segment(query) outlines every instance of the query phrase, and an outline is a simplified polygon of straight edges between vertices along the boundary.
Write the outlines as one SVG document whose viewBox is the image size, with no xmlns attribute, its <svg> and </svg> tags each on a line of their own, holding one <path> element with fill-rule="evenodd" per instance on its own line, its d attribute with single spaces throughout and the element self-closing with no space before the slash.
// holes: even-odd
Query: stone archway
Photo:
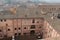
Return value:
<svg viewBox="0 0 60 40">
<path fill-rule="evenodd" d="M 31 30 L 30 33 L 32 35 L 36 34 L 35 33 L 35 30 Z"/>
</svg>

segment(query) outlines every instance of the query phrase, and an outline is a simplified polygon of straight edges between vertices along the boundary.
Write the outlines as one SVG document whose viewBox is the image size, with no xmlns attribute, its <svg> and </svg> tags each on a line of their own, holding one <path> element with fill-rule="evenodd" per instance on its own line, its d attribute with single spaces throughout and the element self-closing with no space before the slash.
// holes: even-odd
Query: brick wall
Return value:
<svg viewBox="0 0 60 40">
<path fill-rule="evenodd" d="M 44 38 L 47 38 L 58 37 L 60 36 L 60 34 L 58 34 L 56 30 L 46 21 L 44 23 L 44 28 L 43 32 L 44 34 Z"/>
<path fill-rule="evenodd" d="M 39 18 L 35 19 L 34 17 L 34 19 L 33 18 L 29 19 L 7 19 L 4 21 L 5 20 L 1 21 L 0 22 L 0 27 L 4 28 L 2 29 L 4 34 L 1 35 L 8 35 L 6 36 L 11 37 L 13 35 L 21 35 L 19 34 L 23 35 L 26 34 L 30 34 L 30 33 L 33 29 L 35 32 L 35 34 L 37 34 L 42 30 L 44 23 L 44 19 L 43 18 Z M 31 26 L 35 26 L 35 28 L 32 28 L 31 30 Z M 34 21 L 34 22 L 31 21 L 35 20 Z"/>
</svg>

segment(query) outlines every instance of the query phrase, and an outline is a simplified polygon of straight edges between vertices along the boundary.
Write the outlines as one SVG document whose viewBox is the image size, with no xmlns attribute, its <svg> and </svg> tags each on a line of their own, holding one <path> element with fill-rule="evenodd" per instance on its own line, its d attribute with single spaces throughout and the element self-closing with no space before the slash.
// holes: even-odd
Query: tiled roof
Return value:
<svg viewBox="0 0 60 40">
<path fill-rule="evenodd" d="M 25 7 L 21 6 L 17 8 L 16 13 L 17 14 L 14 14 L 7 10 L 3 11 L 0 12 L 1 15 L 2 13 L 3 16 L 0 15 L 1 17 L 0 18 L 37 18 L 41 17 L 40 13 L 40 9 L 36 7 L 30 7 L 32 8 L 28 7 Z"/>
</svg>

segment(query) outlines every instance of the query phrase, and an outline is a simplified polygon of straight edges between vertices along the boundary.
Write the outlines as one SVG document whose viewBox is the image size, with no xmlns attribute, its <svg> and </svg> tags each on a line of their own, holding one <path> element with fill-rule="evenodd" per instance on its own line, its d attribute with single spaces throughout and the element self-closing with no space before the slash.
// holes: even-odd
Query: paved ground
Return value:
<svg viewBox="0 0 60 40">
<path fill-rule="evenodd" d="M 31 36 L 27 35 L 23 35 L 25 36 L 17 36 L 16 35 L 15 40 L 37 40 L 36 36 L 34 35 L 29 35 Z M 3 38 L 5 39 L 0 39 L 1 40 L 13 40 L 10 38 Z"/>
<path fill-rule="evenodd" d="M 20 40 L 36 40 L 36 36 L 28 36 L 24 35 L 26 36 L 22 36 L 21 35 Z M 18 38 L 17 37 L 17 39 L 18 39 Z"/>
</svg>

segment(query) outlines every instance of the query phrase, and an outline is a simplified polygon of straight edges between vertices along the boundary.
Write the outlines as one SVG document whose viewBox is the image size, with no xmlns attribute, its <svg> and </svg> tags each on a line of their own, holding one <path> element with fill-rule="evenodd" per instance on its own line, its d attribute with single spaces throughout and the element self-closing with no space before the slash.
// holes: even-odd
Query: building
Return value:
<svg viewBox="0 0 60 40">
<path fill-rule="evenodd" d="M 37 35 L 41 33 L 44 39 L 45 38 L 58 37 L 60 36 L 60 31 L 59 27 L 60 25 L 58 23 L 60 22 L 58 17 L 57 17 L 60 11 L 59 12 L 60 6 L 60 5 L 38 5 L 34 7 L 29 7 L 25 6 L 25 7 L 21 5 L 22 6 L 17 7 L 16 10 L 16 14 L 14 14 L 8 10 L 2 11 L 0 13 L 0 38 L 4 38 L 2 37 L 6 36 L 10 37 L 14 35 L 16 36 L 19 35 Z"/>
</svg>

